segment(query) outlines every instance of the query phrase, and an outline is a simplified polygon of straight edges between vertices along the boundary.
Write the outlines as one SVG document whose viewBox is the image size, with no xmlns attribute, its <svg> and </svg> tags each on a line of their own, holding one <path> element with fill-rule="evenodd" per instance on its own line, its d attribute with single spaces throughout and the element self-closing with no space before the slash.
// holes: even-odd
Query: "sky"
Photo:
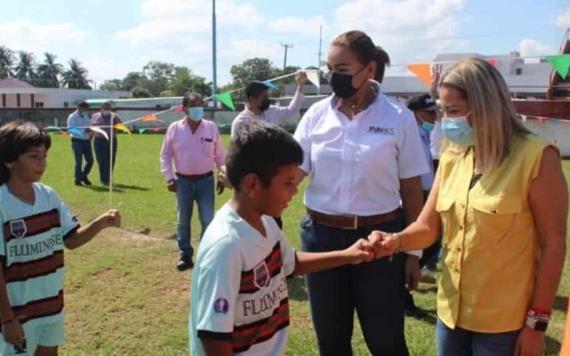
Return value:
<svg viewBox="0 0 570 356">
<path fill-rule="evenodd" d="M 284 49 L 281 44 L 289 44 L 287 64 L 301 67 L 316 66 L 319 62 L 319 30 L 323 28 L 321 61 L 326 61 L 327 48 L 336 35 L 348 30 L 357 29 L 367 32 L 376 44 L 385 48 L 390 55 L 393 65 L 386 75 L 399 75 L 405 73 L 404 64 L 430 61 L 438 53 L 474 52 L 486 55 L 499 55 L 518 50 L 524 58 L 557 53 L 565 31 L 570 25 L 570 0 L 217 0 L 218 86 L 231 82 L 230 67 L 252 57 L 268 57 L 278 68 L 283 65 Z M 80 1 L 58 0 L 0 0 L 0 43 L 15 51 L 32 51 L 40 62 L 46 50 L 58 56 L 58 62 L 65 64 L 71 58 L 77 58 L 88 70 L 90 78 L 99 86 L 105 79 L 122 78 L 130 71 L 140 71 L 147 62 L 155 60 L 186 66 L 209 81 L 212 77 L 212 0 L 84 0 Z"/>
</svg>

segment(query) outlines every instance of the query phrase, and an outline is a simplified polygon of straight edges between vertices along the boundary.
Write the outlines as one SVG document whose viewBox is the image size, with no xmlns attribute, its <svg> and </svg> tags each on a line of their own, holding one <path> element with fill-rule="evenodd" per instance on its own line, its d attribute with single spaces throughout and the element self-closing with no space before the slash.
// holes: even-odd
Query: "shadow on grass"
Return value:
<svg viewBox="0 0 570 356">
<path fill-rule="evenodd" d="M 414 290 L 414 293 L 418 293 L 422 294 L 433 293 L 437 292 L 437 286 L 433 285 L 429 285 L 429 287 L 425 287 L 417 288 L 418 289 Z"/>
<path fill-rule="evenodd" d="M 84 188 L 97 192 L 108 192 L 109 190 L 108 186 L 97 186 L 94 185 L 90 186 L 84 186 Z M 121 189 L 114 186 L 112 190 L 113 192 L 118 193 L 122 193 L 125 191 Z"/>
<path fill-rule="evenodd" d="M 565 312 L 568 310 L 568 297 L 564 296 L 556 296 L 553 307 L 554 309 Z"/>
<path fill-rule="evenodd" d="M 414 315 L 409 317 L 413 317 L 415 319 L 429 324 L 435 326 L 437 322 L 437 314 L 435 310 L 430 310 L 418 308 Z"/>
<path fill-rule="evenodd" d="M 547 335 L 545 338 L 545 346 L 546 352 L 545 350 L 545 355 L 558 355 L 560 351 L 561 347 L 561 343 L 557 340 Z"/>
<path fill-rule="evenodd" d="M 120 184 L 114 184 L 114 187 L 131 190 L 145 191 L 149 191 L 149 188 L 132 185 Z"/>
<path fill-rule="evenodd" d="M 167 239 L 170 240 L 177 240 L 177 233 L 172 233 L 171 235 L 167 236 Z"/>
<path fill-rule="evenodd" d="M 308 301 L 308 295 L 306 287 L 304 278 L 300 276 L 294 276 L 287 280 L 289 299 L 299 301 Z"/>
</svg>

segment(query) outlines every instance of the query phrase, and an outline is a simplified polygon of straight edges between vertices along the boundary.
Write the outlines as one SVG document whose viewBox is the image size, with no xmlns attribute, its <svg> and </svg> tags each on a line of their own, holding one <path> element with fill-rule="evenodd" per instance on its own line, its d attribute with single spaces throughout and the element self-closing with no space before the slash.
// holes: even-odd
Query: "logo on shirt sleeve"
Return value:
<svg viewBox="0 0 570 356">
<path fill-rule="evenodd" d="M 17 220 L 10 221 L 10 231 L 12 235 L 13 236 L 17 238 L 21 238 L 25 236 L 27 232 L 27 227 L 24 219 L 19 219 Z"/>
<path fill-rule="evenodd" d="M 267 265 L 265 261 L 263 261 L 254 268 L 254 285 L 260 289 L 264 288 L 268 286 L 271 278 L 270 277 L 269 270 Z"/>
<path fill-rule="evenodd" d="M 213 306 L 216 313 L 221 313 L 225 314 L 228 312 L 229 308 L 229 303 L 227 299 L 221 297 L 217 299 L 216 299 Z"/>
<path fill-rule="evenodd" d="M 385 135 L 395 135 L 394 128 L 389 128 L 373 126 L 369 126 L 368 133 L 382 134 Z"/>
</svg>

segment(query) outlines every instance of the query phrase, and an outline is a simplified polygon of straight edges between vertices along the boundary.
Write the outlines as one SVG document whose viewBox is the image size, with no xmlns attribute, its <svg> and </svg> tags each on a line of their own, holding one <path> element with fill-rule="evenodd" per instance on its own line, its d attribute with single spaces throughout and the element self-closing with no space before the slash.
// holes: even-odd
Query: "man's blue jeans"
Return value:
<svg viewBox="0 0 570 356">
<path fill-rule="evenodd" d="M 93 156 L 91 144 L 91 140 L 72 139 L 71 142 L 74 155 L 75 163 L 74 177 L 76 182 L 81 181 L 88 176 L 91 170 L 93 163 Z M 85 166 L 82 168 L 83 162 L 82 162 L 85 157 Z"/>
<path fill-rule="evenodd" d="M 475 332 L 459 328 L 452 329 L 446 326 L 442 321 L 438 319 L 436 328 L 437 350 L 438 356 L 455 356 L 459 355 L 466 356 L 512 356 L 514 351 L 520 330 L 500 333 L 485 333 Z"/>
<path fill-rule="evenodd" d="M 213 218 L 214 214 L 215 203 L 214 180 L 213 176 L 196 180 L 192 180 L 182 177 L 176 180 L 176 192 L 178 213 L 177 216 L 177 240 L 179 249 L 182 257 L 190 259 L 193 255 L 193 249 L 191 245 L 191 222 L 193 211 L 193 205 L 194 201 L 197 203 L 200 223 L 201 223 L 201 236 L 203 235 L 207 227 Z"/>
</svg>

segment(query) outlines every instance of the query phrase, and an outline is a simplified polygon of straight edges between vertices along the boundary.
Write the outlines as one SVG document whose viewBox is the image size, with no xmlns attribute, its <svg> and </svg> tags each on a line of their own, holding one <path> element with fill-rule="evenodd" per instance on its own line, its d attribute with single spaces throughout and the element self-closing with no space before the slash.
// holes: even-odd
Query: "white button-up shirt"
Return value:
<svg viewBox="0 0 570 356">
<path fill-rule="evenodd" d="M 246 108 L 236 116 L 232 123 L 231 130 L 231 138 L 235 137 L 235 134 L 243 124 L 251 120 L 262 120 L 274 124 L 278 124 L 298 114 L 305 97 L 301 89 L 297 88 L 294 96 L 290 103 L 287 107 L 283 107 L 271 105 L 267 110 L 259 114 L 254 113 L 247 105 Z"/>
<path fill-rule="evenodd" d="M 304 151 L 304 162 L 300 168 L 311 177 L 304 197 L 305 205 L 312 210 L 331 215 L 368 216 L 387 213 L 397 209 L 401 203 L 399 180 L 423 175 L 429 171 L 415 119 L 410 111 L 395 104 L 383 94 L 379 94 L 373 103 L 365 110 L 359 113 L 351 120 L 337 109 L 338 99 L 332 96 L 313 104 L 302 118 L 294 135 Z"/>
</svg>

